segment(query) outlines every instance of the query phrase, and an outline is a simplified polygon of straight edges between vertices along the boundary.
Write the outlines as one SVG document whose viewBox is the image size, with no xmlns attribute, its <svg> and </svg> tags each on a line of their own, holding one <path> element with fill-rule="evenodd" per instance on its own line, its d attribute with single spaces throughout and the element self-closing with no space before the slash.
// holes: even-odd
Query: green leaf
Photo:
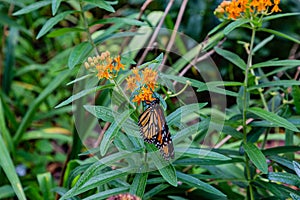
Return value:
<svg viewBox="0 0 300 200">
<path fill-rule="evenodd" d="M 68 60 L 68 65 L 71 70 L 73 68 L 77 65 L 83 63 L 83 60 L 85 60 L 90 52 L 92 51 L 93 47 L 89 42 L 85 42 L 81 43 L 74 48 L 71 53 Z"/>
<path fill-rule="evenodd" d="M 75 191 L 73 188 L 66 193 L 61 199 L 65 199 L 80 194 L 89 190 L 95 188 L 108 182 L 119 178 L 125 176 L 130 173 L 132 173 L 137 169 L 132 167 L 128 167 L 126 168 L 118 169 L 109 171 L 104 173 L 101 173 L 98 175 L 93 176 L 93 177 L 84 184 L 77 189 Z"/>
<path fill-rule="evenodd" d="M 36 38 L 37 39 L 38 39 L 44 35 L 58 23 L 61 21 L 67 16 L 75 12 L 76 11 L 67 11 L 63 12 L 49 19 L 48 19 L 39 32 Z"/>
<path fill-rule="evenodd" d="M 220 160 L 212 159 L 194 158 L 186 158 L 184 159 L 177 160 L 172 164 L 179 166 L 199 165 L 208 166 L 206 165 L 210 166 L 223 165 L 230 163 L 243 163 L 244 161 L 243 159 L 237 158 L 233 158 L 229 160 Z"/>
<path fill-rule="evenodd" d="M 177 109 L 166 117 L 166 119 L 168 123 L 168 125 L 171 125 L 181 123 L 181 119 L 183 119 L 193 114 L 196 114 L 198 118 L 199 110 L 208 104 L 206 103 L 197 103 L 193 104 L 185 105 Z"/>
<path fill-rule="evenodd" d="M 210 31 L 209 32 L 207 35 L 209 36 L 213 34 L 219 30 L 223 27 L 227 25 L 229 22 L 230 21 L 226 20 L 222 22 L 215 27 Z"/>
<path fill-rule="evenodd" d="M 293 200 L 300 200 L 300 196 L 296 194 L 292 193 L 290 193 L 290 197 L 291 196 Z"/>
<path fill-rule="evenodd" d="M 258 31 L 262 31 L 270 33 L 276 35 L 280 37 L 282 37 L 286 39 L 294 42 L 300 44 L 300 40 L 296 40 L 298 39 L 292 37 L 288 35 L 275 30 L 264 28 L 259 28 Z"/>
<path fill-rule="evenodd" d="M 244 24 L 248 23 L 249 21 L 249 19 L 239 18 L 241 19 L 238 19 L 229 24 L 224 30 L 224 34 L 227 35 L 232 31 L 237 28 L 243 25 Z"/>
<path fill-rule="evenodd" d="M 25 14 L 36 10 L 40 8 L 48 5 L 51 4 L 51 0 L 47 0 L 43 1 L 38 1 L 34 3 L 31 3 L 30 5 L 23 8 L 13 13 L 13 16 Z"/>
<path fill-rule="evenodd" d="M 114 17 L 110 18 L 102 19 L 96 21 L 89 25 L 91 26 L 97 24 L 108 24 L 112 23 L 119 24 L 126 24 L 134 26 L 142 26 L 146 25 L 145 22 L 142 22 L 138 20 L 129 18 L 127 17 L 122 18 L 118 17 Z"/>
<path fill-rule="evenodd" d="M 52 15 L 54 16 L 56 13 L 62 1 L 63 0 L 52 0 Z"/>
<path fill-rule="evenodd" d="M 0 132 L 2 135 L 5 142 L 7 146 L 7 150 L 14 153 L 15 149 L 14 148 L 13 141 L 11 135 L 6 126 L 6 122 L 4 114 L 5 113 L 3 109 L 2 102 L 3 104 L 1 97 L 0 100 Z"/>
<path fill-rule="evenodd" d="M 166 163 L 165 162 L 161 160 L 163 159 L 161 155 L 156 154 L 153 159 L 155 164 L 159 171 L 159 172 L 166 181 L 173 186 L 177 187 L 177 178 L 174 166 L 172 164 L 168 164 L 164 167 L 162 167 L 162 163 Z M 158 158 L 159 155 L 159 160 Z"/>
<path fill-rule="evenodd" d="M 37 178 L 41 192 L 43 195 L 43 199 L 46 200 L 50 200 L 54 199 L 54 196 L 52 190 L 51 192 L 52 186 L 52 177 L 50 172 L 45 172 L 47 173 L 39 174 L 38 173 Z"/>
<path fill-rule="evenodd" d="M 293 162 L 294 169 L 296 173 L 298 176 L 299 178 L 300 176 L 300 164 L 298 162 L 294 161 Z"/>
<path fill-rule="evenodd" d="M 271 156 L 268 156 L 268 160 L 269 159 L 279 164 L 280 165 L 284 166 L 292 170 L 294 170 L 293 164 L 292 161 L 289 160 L 283 157 L 275 155 Z"/>
<path fill-rule="evenodd" d="M 290 13 L 276 14 L 271 14 L 273 15 L 263 17 L 263 22 L 266 21 L 267 21 L 279 18 L 293 16 L 300 15 L 299 11 L 298 13 Z"/>
<path fill-rule="evenodd" d="M 107 122 L 111 122 L 111 124 L 114 120 L 114 116 L 117 116 L 115 115 L 114 115 L 111 109 L 104 106 L 96 106 L 84 105 L 84 108 L 93 115 L 97 118 Z"/>
<path fill-rule="evenodd" d="M 271 112 L 269 112 L 263 109 L 255 107 L 256 108 L 249 108 L 248 111 L 266 120 L 279 127 L 283 127 L 292 131 L 299 132 L 299 131 L 295 125 L 283 118 L 279 116 L 278 115 Z"/>
<path fill-rule="evenodd" d="M 208 184 L 204 182 L 203 182 L 196 178 L 187 174 L 182 173 L 177 171 L 176 173 L 178 177 L 178 179 L 184 183 L 185 183 L 191 186 L 209 193 L 217 195 L 221 197 L 225 197 L 227 196 L 220 191 Z"/>
<path fill-rule="evenodd" d="M 152 199 L 151 197 L 155 196 L 155 195 L 160 193 L 162 191 L 169 187 L 169 185 L 167 184 L 160 184 L 150 190 L 146 193 L 145 194 L 143 197 L 143 199 Z"/>
<path fill-rule="evenodd" d="M 295 67 L 296 66 L 291 65 L 293 66 L 289 66 L 279 67 L 273 70 L 268 73 L 264 74 L 261 76 L 260 75 L 261 79 L 262 79 L 266 77 L 268 77 L 274 74 L 278 74 L 276 73 L 286 71 Z"/>
<path fill-rule="evenodd" d="M 10 197 L 14 197 L 15 195 L 13 188 L 9 185 L 4 185 L 0 187 L 0 199 L 9 199 Z"/>
<path fill-rule="evenodd" d="M 131 112 L 128 112 L 128 110 L 126 110 L 116 118 L 115 118 L 114 122 L 113 122 L 105 133 L 102 139 L 100 146 L 100 150 L 101 156 L 104 156 L 107 152 L 109 146 L 113 138 L 119 131 L 122 126 L 123 123 L 128 119 L 130 115 L 134 110 L 131 110 Z"/>
<path fill-rule="evenodd" d="M 236 54 L 226 50 L 218 48 L 218 47 L 213 48 L 215 49 L 216 53 L 217 53 L 226 59 L 231 62 L 244 71 L 246 68 L 246 63 Z"/>
<path fill-rule="evenodd" d="M 106 1 L 102 0 L 84 0 L 84 2 L 94 5 L 100 8 L 101 9 L 107 10 L 107 11 L 111 12 L 115 12 L 114 8 Z"/>
<path fill-rule="evenodd" d="M 9 16 L 3 12 L 1 13 L 0 14 L 0 20 L 1 18 L 0 23 L 2 25 L 7 25 L 11 28 L 13 27 L 17 29 L 18 30 L 20 30 L 28 35 L 32 37 L 33 34 L 32 33 L 29 29 L 27 29 L 23 26 L 17 23 L 18 22 L 14 19 L 10 18 L 10 16 Z M 14 39 L 16 38 L 15 36 Z"/>
<path fill-rule="evenodd" d="M 268 177 L 269 180 L 276 181 L 287 184 L 293 185 L 299 187 L 300 185 L 300 178 L 297 176 L 296 175 L 285 172 L 269 172 Z"/>
<path fill-rule="evenodd" d="M 300 90 L 299 86 L 293 85 L 292 88 L 292 95 L 294 100 L 294 104 L 296 109 L 296 112 L 299 116 L 300 112 Z"/>
<path fill-rule="evenodd" d="M 93 106 L 85 105 L 84 107 L 86 110 L 92 114 L 97 118 L 107 122 L 111 122 L 111 123 L 115 120 L 116 116 L 119 116 L 120 114 L 121 113 L 113 112 L 112 113 L 111 109 L 103 106 Z M 135 122 L 130 118 L 129 117 L 123 127 L 125 132 L 129 135 L 131 135 L 134 137 L 140 138 L 139 137 L 140 133 L 139 132 L 139 128 L 136 122 Z M 139 145 L 137 144 L 136 144 L 134 145 Z"/>
<path fill-rule="evenodd" d="M 89 94 L 94 93 L 101 90 L 112 88 L 114 87 L 114 84 L 108 84 L 106 85 L 102 85 L 91 88 L 86 89 L 81 91 L 81 92 L 78 93 L 73 95 L 64 101 L 59 104 L 60 105 L 55 106 L 55 108 L 59 108 L 68 104 Z"/>
<path fill-rule="evenodd" d="M 246 109 L 246 111 L 249 106 L 250 98 L 250 93 L 246 91 L 245 90 L 246 94 L 246 99 L 244 99 L 244 86 L 241 86 L 239 90 L 239 91 L 238 95 L 239 94 L 236 100 L 237 101 L 237 105 L 241 113 L 242 113 L 244 109 Z M 246 106 L 244 106 L 244 102 L 246 102 Z"/>
<path fill-rule="evenodd" d="M 202 121 L 202 122 L 195 124 L 194 124 L 183 129 L 179 131 L 172 137 L 175 144 L 178 143 L 183 140 L 189 137 L 194 134 L 197 134 L 202 130 L 206 129 L 207 121 Z"/>
<path fill-rule="evenodd" d="M 187 81 L 191 82 L 191 86 L 193 87 L 200 88 L 204 88 L 202 89 L 207 90 L 207 87 L 205 83 L 200 81 L 195 80 L 190 78 L 182 77 L 173 75 L 165 74 L 162 73 L 160 74 L 162 79 L 166 78 L 169 79 L 176 81 L 180 83 L 185 84 L 187 83 Z"/>
<path fill-rule="evenodd" d="M 57 75 L 47 86 L 31 104 L 22 121 L 18 128 L 18 129 L 13 139 L 15 144 L 17 144 L 22 137 L 24 132 L 31 122 L 35 113 L 35 112 L 38 108 L 38 107 L 43 101 L 45 99 L 69 76 L 70 72 L 69 70 L 66 70 Z"/>
<path fill-rule="evenodd" d="M 281 199 L 287 199 L 289 197 L 289 193 L 294 191 L 293 189 L 283 186 L 285 185 L 273 183 L 272 182 L 260 181 L 255 181 L 256 184 L 253 185 L 259 184 L 259 188 L 264 188 L 272 193 L 277 197 Z"/>
<path fill-rule="evenodd" d="M 16 60 L 16 52 L 18 44 L 17 41 L 19 41 L 15 38 L 20 38 L 19 34 L 19 30 L 15 27 L 10 27 L 9 31 L 8 36 L 5 40 L 5 47 L 6 45 L 5 49 L 4 47 L 5 55 L 4 59 L 2 59 L 2 73 L 6 75 L 2 78 L 2 84 L 1 90 L 3 90 L 5 94 L 9 94 L 10 89 L 11 91 L 11 86 L 13 81 L 14 75 L 13 76 Z"/>
<path fill-rule="evenodd" d="M 225 125 L 221 131 L 221 132 L 225 134 L 230 135 L 235 138 L 237 139 L 241 139 L 243 138 L 243 134 L 235 129 L 235 128 L 230 127 L 232 126 Z"/>
<path fill-rule="evenodd" d="M 91 178 L 95 177 L 95 173 L 103 169 L 108 165 L 116 161 L 123 159 L 127 156 L 130 155 L 130 152 L 118 152 L 105 157 L 96 162 L 90 166 L 84 172 L 78 180 L 73 188 L 66 193 L 61 197 L 61 200 L 63 199 L 67 199 L 78 194 L 82 191 L 78 192 L 81 187 L 87 183 L 88 183 Z M 112 175 L 116 175 L 114 174 L 109 174 Z"/>
<path fill-rule="evenodd" d="M 263 47 L 264 46 L 274 38 L 274 35 L 272 35 L 268 37 L 262 41 L 253 48 L 253 54 Z"/>
<path fill-rule="evenodd" d="M 295 66 L 295 67 L 299 65 L 300 65 L 300 60 L 270 60 L 272 61 L 268 61 L 255 64 L 251 66 L 252 69 L 264 67 L 268 67 L 281 66 Z"/>
<path fill-rule="evenodd" d="M 130 187 L 130 191 L 128 191 L 132 194 L 134 194 L 140 197 L 143 197 L 145 190 L 147 184 L 148 172 L 144 172 L 147 171 L 147 167 L 148 166 L 144 165 L 139 169 L 141 170 L 137 173 L 136 174 Z"/>
<path fill-rule="evenodd" d="M 83 32 L 86 30 L 79 28 L 60 28 L 56 30 L 53 30 L 51 33 L 47 34 L 47 37 L 53 38 L 51 37 L 56 37 L 64 35 L 68 33 L 75 32 Z"/>
<path fill-rule="evenodd" d="M 243 144 L 245 151 L 250 159 L 253 163 L 263 174 L 267 174 L 268 172 L 268 167 L 265 156 L 263 154 L 254 144 L 250 143 L 243 143 Z"/>
<path fill-rule="evenodd" d="M 275 155 L 283 153 L 294 152 L 300 151 L 300 147 L 298 146 L 284 146 L 280 147 L 275 147 L 263 150 L 264 155 Z"/>
<path fill-rule="evenodd" d="M 1 133 L 0 136 L 0 165 L 5 174 L 14 190 L 19 200 L 26 200 L 25 194 L 19 179 L 16 173 L 15 168 L 15 167 L 11 158 L 4 142 Z"/>
<path fill-rule="evenodd" d="M 186 156 L 198 158 L 204 159 L 217 160 L 222 160 L 222 161 L 226 160 L 230 160 L 232 159 L 228 157 L 218 153 L 214 152 L 210 150 L 201 149 L 195 148 L 176 148 L 175 151 L 179 153 L 184 154 Z"/>
<path fill-rule="evenodd" d="M 117 188 L 111 189 L 100 192 L 98 192 L 95 194 L 88 197 L 81 199 L 84 200 L 96 200 L 107 199 L 112 196 L 115 195 L 125 193 L 128 191 L 128 187 L 119 187 Z"/>
</svg>

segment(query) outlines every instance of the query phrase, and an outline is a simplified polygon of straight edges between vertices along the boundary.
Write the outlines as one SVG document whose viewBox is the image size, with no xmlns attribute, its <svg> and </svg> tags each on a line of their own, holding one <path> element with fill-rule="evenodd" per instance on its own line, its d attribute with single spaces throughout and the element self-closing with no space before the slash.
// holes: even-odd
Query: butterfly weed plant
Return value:
<svg viewBox="0 0 300 200">
<path fill-rule="evenodd" d="M 165 195 L 174 195 L 174 198 L 200 198 L 205 196 L 206 199 L 255 199 L 275 197 L 279 199 L 292 198 L 297 199 L 300 194 L 295 188 L 299 186 L 299 163 L 293 160 L 296 156 L 293 152 L 300 151 L 292 137 L 299 131 L 297 127 L 298 119 L 294 117 L 298 112 L 299 102 L 291 102 L 284 99 L 291 96 L 296 99 L 299 95 L 298 80 L 269 80 L 270 76 L 279 71 L 278 68 L 265 74 L 264 69 L 276 66 L 287 66 L 291 68 L 300 64 L 299 60 L 274 60 L 255 63 L 255 53 L 261 49 L 276 36 L 299 43 L 298 40 L 275 30 L 265 28 L 264 23 L 278 18 L 291 16 L 296 14 L 273 14 L 282 11 L 279 0 L 234 0 L 232 1 L 223 1 L 216 9 L 214 13 L 223 22 L 209 33 L 208 37 L 218 36 L 216 42 L 241 29 L 251 30 L 249 40 L 241 42 L 247 55 L 245 61 L 236 53 L 224 49 L 219 45 L 213 48 L 215 52 L 235 65 L 244 77 L 244 82 L 227 83 L 228 86 L 240 86 L 237 94 L 227 90 L 221 91 L 216 88 L 205 88 L 211 91 L 230 94 L 236 98 L 236 107 L 228 110 L 224 127 L 220 132 L 226 134 L 214 148 L 210 149 L 200 144 L 209 123 L 223 123 L 208 121 L 209 117 L 199 112 L 207 103 L 196 103 L 196 110 L 189 105 L 173 106 L 173 111 L 168 111 L 171 98 L 181 94 L 189 86 L 203 92 L 203 85 L 200 81 L 182 76 L 176 76 L 160 71 L 163 60 L 163 53 L 151 61 L 134 67 L 123 63 L 120 54 L 113 58 L 110 53 L 106 52 L 87 58 L 84 65 L 88 72 L 99 79 L 99 91 L 109 90 L 112 106 L 104 105 L 84 105 L 85 109 L 108 126 L 103 134 L 102 139 L 94 149 L 88 150 L 85 154 L 92 154 L 98 157 L 98 161 L 90 161 L 73 169 L 68 180 L 70 188 L 60 199 L 67 199 L 78 195 L 90 199 L 103 198 L 128 192 L 144 199 L 159 198 Z M 284 131 L 287 138 L 291 138 L 286 146 L 268 147 L 269 136 L 275 131 Z M 200 121 L 189 124 L 181 121 L 181 116 L 196 115 Z M 257 32 L 265 32 L 273 35 L 259 43 L 255 40 Z M 180 91 L 173 90 L 174 81 L 184 85 Z M 188 138 L 194 140 L 184 149 L 181 142 Z M 281 107 L 274 107 L 278 98 L 285 102 Z M 75 80 L 82 81 L 82 76 Z M 76 93 L 73 97 L 79 98 Z"/>
<path fill-rule="evenodd" d="M 299 37 L 271 26 L 273 22 L 298 17 L 299 13 L 286 13 L 287 3 L 279 0 L 240 0 L 224 1 L 211 9 L 201 10 L 201 16 L 212 16 L 212 10 L 221 23 L 209 32 L 199 44 L 175 32 L 181 28 L 195 35 L 200 32 L 199 8 L 211 8 L 213 1 L 182 1 L 177 12 L 174 1 L 168 1 L 164 13 L 148 6 L 152 3 L 161 6 L 154 1 L 146 1 L 138 12 L 130 7 L 132 0 L 122 6 L 122 1 L 87 0 L 71 1 L 56 0 L 48 1 L 32 1 L 4 1 L 0 11 L 7 9 L 11 16 L 1 15 L 11 29 L 3 31 L 2 41 L 7 40 L 4 75 L 4 92 L 0 94 L 0 165 L 7 178 L 0 181 L 0 198 L 41 199 L 228 199 L 300 199 L 299 135 L 300 91 L 299 87 L 300 61 L 295 59 L 284 59 L 282 52 L 271 58 L 266 56 L 271 50 L 271 44 L 278 44 L 278 40 L 300 45 Z M 60 181 L 46 170 L 46 165 L 51 169 L 63 157 Z M 9 79 L 14 58 L 19 64 L 28 63 L 22 70 L 16 72 L 17 81 Z M 216 58 L 224 81 L 208 78 L 220 76 L 211 69 L 210 55 Z M 73 147 L 53 159 L 53 155 L 65 148 L 49 152 L 49 146 L 65 145 Z M 32 174 L 21 177 L 19 172 L 25 165 Z M 203 30 L 207 29 L 213 19 L 201 21 Z M 45 45 L 50 54 L 37 50 Z M 22 84 L 28 81 L 36 83 L 38 79 L 41 84 Z M 15 39 L 21 36 L 20 45 L 16 45 Z M 70 120 L 71 106 L 75 121 Z M 169 35 L 162 26 L 172 29 Z M 23 165 L 16 167 L 14 158 Z M 14 97 L 23 100 L 13 104 Z M 14 111 L 25 116 L 13 116 Z M 297 59 L 297 48 L 292 49 Z M 36 33 L 33 41 L 27 41 Z M 18 49 L 15 54 L 10 47 Z M 72 86 L 73 93 L 66 88 Z M 39 31 L 32 31 L 38 25 Z M 40 173 L 42 163 L 45 169 Z M 16 23 L 10 17 L 16 17 Z M 225 109 L 227 98 L 229 103 Z"/>
</svg>

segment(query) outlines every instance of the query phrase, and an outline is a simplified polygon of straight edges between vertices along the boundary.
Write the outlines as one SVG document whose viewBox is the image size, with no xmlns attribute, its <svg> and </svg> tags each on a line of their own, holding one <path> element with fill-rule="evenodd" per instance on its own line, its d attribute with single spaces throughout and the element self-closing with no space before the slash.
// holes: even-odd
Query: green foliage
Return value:
<svg viewBox="0 0 300 200">
<path fill-rule="evenodd" d="M 300 176 L 299 151 L 300 104 L 299 73 L 299 23 L 300 8 L 296 0 L 291 0 L 280 4 L 283 13 L 250 19 L 246 17 L 231 21 L 225 19 L 219 24 L 212 12 L 218 1 L 189 1 L 186 7 L 179 1 L 153 1 L 142 10 L 142 1 L 127 1 L 83 0 L 77 1 L 49 0 L 42 1 L 28 0 L 23 2 L 4 0 L 0 7 L 1 28 L 1 60 L 0 123 L 0 172 L 3 177 L 0 181 L 0 199 L 64 199 L 106 199 L 114 195 L 129 193 L 145 199 L 299 199 Z M 131 96 L 126 89 L 126 79 L 133 74 L 132 66 L 142 70 L 147 67 L 158 71 L 158 83 L 154 93 L 160 100 L 174 145 L 175 159 L 165 160 L 156 146 L 143 141 L 138 124 L 139 115 L 150 105 L 139 105 L 131 101 L 137 90 Z M 114 56 L 120 54 L 124 70 L 120 70 L 113 78 L 98 80 L 96 76 L 99 66 L 89 71 L 83 67 L 89 56 L 99 55 L 108 50 Z M 178 29 L 195 40 L 179 34 L 172 38 L 172 30 Z M 156 37 L 151 47 L 147 46 L 152 38 Z M 171 31 L 159 30 L 161 25 Z M 218 68 L 214 66 L 210 56 L 214 59 Z M 185 11 L 181 19 L 180 8 Z M 165 64 L 171 68 L 161 70 Z M 211 69 L 218 69 L 220 74 L 216 73 Z M 170 11 L 165 8 L 172 4 Z M 171 52 L 165 51 L 171 46 Z M 117 63 L 112 61 L 114 68 Z"/>
</svg>

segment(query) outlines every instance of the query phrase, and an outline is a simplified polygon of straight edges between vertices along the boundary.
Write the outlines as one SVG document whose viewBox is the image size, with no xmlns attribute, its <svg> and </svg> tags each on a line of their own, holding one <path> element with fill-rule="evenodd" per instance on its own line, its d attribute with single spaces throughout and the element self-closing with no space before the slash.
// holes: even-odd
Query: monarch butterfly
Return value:
<svg viewBox="0 0 300 200">
<path fill-rule="evenodd" d="M 164 114 L 162 109 L 160 105 L 159 106 L 160 101 L 156 98 L 155 100 L 151 101 L 146 101 L 145 103 L 149 106 L 139 117 L 138 124 L 140 128 L 140 132 L 146 142 L 155 144 L 156 147 L 159 148 L 161 153 L 165 160 L 169 160 L 170 158 L 174 158 L 174 149 L 171 137 L 168 126 L 166 122 Z"/>
</svg>

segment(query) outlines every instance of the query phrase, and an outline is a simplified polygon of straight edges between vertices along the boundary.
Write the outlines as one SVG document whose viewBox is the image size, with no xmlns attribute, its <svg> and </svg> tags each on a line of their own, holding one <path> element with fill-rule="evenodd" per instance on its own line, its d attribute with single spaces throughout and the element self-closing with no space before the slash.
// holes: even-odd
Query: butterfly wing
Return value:
<svg viewBox="0 0 300 200">
<path fill-rule="evenodd" d="M 162 155 L 163 155 L 164 159 L 169 160 L 170 158 L 174 158 L 174 149 L 170 133 L 164 115 L 163 111 L 158 101 L 153 101 L 155 102 L 151 102 L 149 107 L 140 115 L 138 126 L 139 124 L 141 134 L 146 142 L 155 144 L 157 148 L 159 148 Z"/>
</svg>

